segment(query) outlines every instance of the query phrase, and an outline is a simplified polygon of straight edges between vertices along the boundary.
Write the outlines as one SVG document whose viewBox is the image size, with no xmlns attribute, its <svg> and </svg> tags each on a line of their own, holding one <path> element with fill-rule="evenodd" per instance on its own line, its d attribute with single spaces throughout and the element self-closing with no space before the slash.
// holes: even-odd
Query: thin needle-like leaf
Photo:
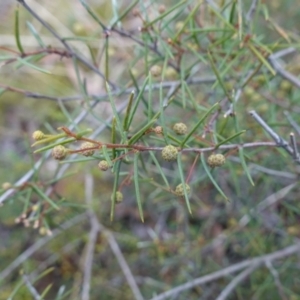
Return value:
<svg viewBox="0 0 300 300">
<path fill-rule="evenodd" d="M 19 50 L 22 54 L 25 53 L 21 43 L 20 37 L 19 26 L 19 6 L 18 4 L 15 10 L 15 37 L 17 46 Z"/>
<path fill-rule="evenodd" d="M 134 104 L 132 108 L 132 110 L 130 116 L 128 120 L 128 125 L 127 123 L 128 129 L 131 124 L 135 115 L 137 108 L 143 96 L 144 91 L 149 81 L 149 77 L 148 75 L 143 84 L 143 85 L 138 94 Z"/>
<path fill-rule="evenodd" d="M 204 121 L 209 114 L 219 105 L 219 103 L 215 103 L 204 115 L 198 122 L 194 127 L 187 135 L 183 141 L 181 143 L 181 148 L 183 148 L 186 143 L 193 134 L 199 127 Z"/>
<path fill-rule="evenodd" d="M 135 188 L 136 198 L 138 206 L 140 217 L 142 221 L 143 223 L 144 221 L 144 219 L 142 205 L 140 191 L 140 187 L 138 171 L 138 161 L 140 153 L 141 152 L 136 152 L 134 155 L 134 175 L 133 173 Z"/>
<path fill-rule="evenodd" d="M 60 210 L 59 206 L 53 202 L 53 200 L 51 199 L 42 191 L 35 185 L 32 185 L 33 190 L 42 198 L 50 204 L 54 209 L 59 210 Z"/>
<path fill-rule="evenodd" d="M 112 127 L 111 136 L 112 144 L 115 144 L 116 142 L 116 118 L 114 117 L 112 121 Z M 114 159 L 116 156 L 116 149 L 114 148 L 112 148 L 112 158 Z"/>
<path fill-rule="evenodd" d="M 40 46 L 43 48 L 47 47 L 46 46 L 45 44 L 42 40 L 40 36 L 34 26 L 28 21 L 26 22 L 28 27 L 32 34 L 35 38 Z"/>
<path fill-rule="evenodd" d="M 21 58 L 22 57 L 18 57 L 17 59 L 20 63 L 29 67 L 36 70 L 46 74 L 52 74 L 51 72 L 45 69 L 39 67 L 33 64 L 32 64 L 26 60 Z"/>
<path fill-rule="evenodd" d="M 186 185 L 183 172 L 181 157 L 181 152 L 179 152 L 177 156 L 178 169 L 181 181 L 181 183 L 183 187 L 184 192 L 184 196 L 189 213 L 192 214 L 190 203 L 186 188 Z"/>
<path fill-rule="evenodd" d="M 241 147 L 239 147 L 239 155 L 243 169 L 247 176 L 250 182 L 253 186 L 255 186 L 248 168 L 244 157 L 244 149 Z"/>
<path fill-rule="evenodd" d="M 237 137 L 246 132 L 246 130 L 242 130 L 242 131 L 235 134 L 224 140 L 216 145 L 216 149 L 220 147 L 221 145 L 225 144 L 230 141 Z"/>
<path fill-rule="evenodd" d="M 224 193 L 215 180 L 212 175 L 209 168 L 206 163 L 205 157 L 203 152 L 201 152 L 201 161 L 203 165 L 204 169 L 208 176 L 211 181 L 216 188 L 223 197 L 227 200 L 228 200 L 228 198 Z"/>
<path fill-rule="evenodd" d="M 114 165 L 114 174 L 115 174 L 114 178 L 114 182 L 113 189 L 111 197 L 111 207 L 110 216 L 110 220 L 113 221 L 114 217 L 115 208 L 116 200 L 116 194 L 118 187 L 119 178 L 121 165 L 121 161 L 119 159 Z"/>
<path fill-rule="evenodd" d="M 119 131 L 123 141 L 126 141 L 127 139 L 123 130 L 123 127 L 120 120 L 117 109 L 115 103 L 115 101 L 112 96 L 110 88 L 108 82 L 106 82 L 106 88 L 109 98 L 113 113 L 116 120 L 117 127 Z"/>
<path fill-rule="evenodd" d="M 132 91 L 129 98 L 128 104 L 127 106 L 125 115 L 123 123 L 123 128 L 125 132 L 127 132 L 129 128 L 129 118 L 131 111 L 134 95 L 135 94 L 134 91 Z"/>
</svg>

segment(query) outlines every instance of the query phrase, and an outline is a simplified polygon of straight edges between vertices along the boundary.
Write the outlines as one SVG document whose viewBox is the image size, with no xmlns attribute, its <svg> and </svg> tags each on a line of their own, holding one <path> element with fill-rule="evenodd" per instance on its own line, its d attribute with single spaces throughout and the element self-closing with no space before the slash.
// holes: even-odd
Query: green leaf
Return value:
<svg viewBox="0 0 300 300">
<path fill-rule="evenodd" d="M 113 111 L 113 114 L 116 120 L 117 127 L 119 131 L 123 141 L 126 141 L 127 139 L 123 130 L 123 126 L 122 125 L 116 108 L 115 101 L 112 97 L 111 91 L 109 85 L 107 81 L 106 84 L 106 88 L 109 98 L 110 103 Z"/>
<path fill-rule="evenodd" d="M 111 136 L 112 144 L 115 144 L 116 142 L 116 119 L 117 118 L 113 117 L 112 122 L 112 127 Z M 116 149 L 114 148 L 112 148 L 112 158 L 115 159 L 116 155 Z"/>
<path fill-rule="evenodd" d="M 156 118 L 154 119 L 149 122 L 144 126 L 136 133 L 132 136 L 128 142 L 128 145 L 131 145 L 138 141 L 144 134 L 157 120 Z"/>
<path fill-rule="evenodd" d="M 55 143 L 51 144 L 36 150 L 35 152 L 34 150 L 35 155 L 37 153 L 43 152 L 50 149 L 54 148 L 54 147 L 59 145 L 63 145 L 76 141 L 76 139 L 74 138 L 69 138 L 62 141 L 59 141 Z M 55 141 L 57 139 L 56 137 Z"/>
<path fill-rule="evenodd" d="M 221 145 L 225 144 L 230 141 L 234 139 L 242 134 L 246 132 L 246 130 L 242 130 L 242 131 L 235 134 L 224 140 L 216 145 L 215 148 L 218 149 Z"/>
<path fill-rule="evenodd" d="M 114 20 L 110 27 L 112 28 L 126 16 L 139 1 L 140 0 L 136 0 L 131 3 L 131 4 L 127 6 L 120 16 Z"/>
<path fill-rule="evenodd" d="M 254 186 L 255 186 L 248 168 L 244 157 L 244 149 L 241 147 L 239 147 L 239 155 L 244 171 L 246 174 L 249 180 L 253 187 Z"/>
<path fill-rule="evenodd" d="M 46 46 L 42 40 L 34 26 L 28 21 L 26 21 L 28 27 L 33 36 L 34 36 L 38 43 L 42 48 L 46 48 Z"/>
<path fill-rule="evenodd" d="M 183 153 L 179 152 L 177 157 L 178 169 L 180 177 L 184 192 L 184 196 L 189 213 L 192 214 L 191 209 L 189 198 L 189 197 L 186 190 L 185 180 L 184 178 L 182 164 L 181 158 L 182 154 Z"/>
<path fill-rule="evenodd" d="M 184 4 L 187 3 L 187 0 L 184 0 L 180 2 L 175 5 L 169 9 L 169 10 L 162 14 L 158 17 L 150 22 L 146 24 L 144 25 L 148 27 L 149 27 L 156 23 L 157 22 L 163 19 L 172 12 Z"/>
<path fill-rule="evenodd" d="M 126 111 L 123 123 L 123 128 L 125 132 L 127 132 L 129 128 L 130 124 L 129 123 L 129 118 L 132 106 L 133 100 L 135 94 L 133 90 L 130 94 L 129 100 L 128 103 L 126 110 Z"/>
<path fill-rule="evenodd" d="M 25 53 L 21 43 L 20 37 L 19 26 L 19 6 L 18 4 L 15 10 L 15 37 L 17 46 L 20 52 L 23 54 Z"/>
<path fill-rule="evenodd" d="M 112 162 L 108 152 L 107 149 L 106 145 L 103 145 L 101 149 L 102 149 L 103 155 L 105 159 L 108 163 L 110 167 L 113 165 L 113 162 Z"/>
<path fill-rule="evenodd" d="M 114 178 L 114 182 L 112 194 L 111 199 L 111 207 L 110 216 L 110 220 L 113 221 L 114 217 L 115 208 L 116 200 L 116 194 L 118 187 L 119 178 L 120 174 L 121 162 L 119 159 L 114 165 L 114 166 L 113 170 L 115 175 Z"/>
<path fill-rule="evenodd" d="M 211 173 L 209 168 L 206 163 L 205 157 L 203 152 L 201 152 L 201 161 L 203 165 L 204 169 L 208 176 L 211 181 L 216 188 L 223 197 L 227 200 L 228 200 L 228 198 L 224 193 L 217 183 L 214 179 Z"/>
<path fill-rule="evenodd" d="M 136 113 L 136 111 L 141 99 L 142 99 L 145 88 L 147 85 L 149 80 L 149 76 L 147 76 L 144 82 L 142 87 L 139 92 L 136 99 L 129 118 L 128 119 L 128 125 L 127 123 L 128 129 L 131 124 Z"/>
<path fill-rule="evenodd" d="M 252 52 L 265 67 L 270 71 L 273 76 L 277 75 L 276 74 L 276 72 L 265 58 L 256 48 L 254 45 L 250 44 L 249 43 L 249 48 Z"/>
<path fill-rule="evenodd" d="M 183 25 L 173 38 L 174 41 L 177 41 L 178 37 L 181 35 L 189 21 L 192 19 L 200 6 L 201 4 L 202 6 L 202 1 L 200 1 L 193 9 L 188 16 L 184 22 Z"/>
<path fill-rule="evenodd" d="M 204 121 L 209 114 L 218 106 L 219 106 L 219 103 L 215 103 L 205 114 L 198 122 L 194 127 L 187 135 L 183 141 L 181 143 L 181 148 L 183 148 L 184 147 L 186 143 L 192 135 L 199 127 Z"/>
<path fill-rule="evenodd" d="M 53 202 L 53 200 L 49 198 L 46 194 L 35 185 L 31 185 L 33 189 L 36 193 L 53 207 L 54 209 L 59 210 L 60 210 L 59 206 Z"/>
<path fill-rule="evenodd" d="M 81 0 L 80 1 L 81 3 L 87 11 L 97 23 L 101 26 L 103 30 L 106 30 L 106 27 L 98 17 L 94 11 L 90 8 L 86 2 L 87 1 Z"/>
<path fill-rule="evenodd" d="M 225 94 L 230 102 L 233 102 L 233 100 L 229 92 L 228 92 L 224 82 L 221 75 L 218 70 L 213 60 L 213 58 L 210 52 L 208 52 L 208 57 L 210 61 L 211 66 L 217 78 L 219 83 Z"/>
<path fill-rule="evenodd" d="M 156 158 L 155 154 L 151 151 L 149 151 L 149 153 L 157 168 L 165 183 L 168 188 L 170 188 L 169 182 L 168 181 L 165 175 L 163 170 L 162 169 L 160 164 Z"/>
<path fill-rule="evenodd" d="M 18 57 L 17 60 L 23 65 L 25 65 L 40 72 L 47 74 L 53 74 L 49 71 L 44 69 L 37 66 L 33 64 L 32 64 L 26 60 L 21 58 L 22 57 Z"/>
<path fill-rule="evenodd" d="M 40 299 L 44 299 L 44 298 L 50 290 L 52 288 L 53 284 L 54 283 L 50 283 L 45 289 L 40 296 L 41 296 Z"/>
<path fill-rule="evenodd" d="M 138 161 L 140 153 L 141 152 L 136 152 L 134 155 L 134 175 L 133 173 L 135 188 L 136 198 L 138 206 L 140 217 L 142 221 L 143 223 L 144 221 L 144 219 L 142 205 L 141 199 L 139 186 L 140 186 L 139 182 L 138 169 Z"/>
</svg>

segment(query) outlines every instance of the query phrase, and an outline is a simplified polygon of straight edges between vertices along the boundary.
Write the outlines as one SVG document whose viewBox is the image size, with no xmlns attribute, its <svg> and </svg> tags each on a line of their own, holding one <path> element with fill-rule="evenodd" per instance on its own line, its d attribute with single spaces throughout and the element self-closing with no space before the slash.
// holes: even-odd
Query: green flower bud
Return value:
<svg viewBox="0 0 300 300">
<path fill-rule="evenodd" d="M 183 123 L 176 123 L 173 127 L 174 132 L 178 135 L 182 135 L 186 134 L 187 130 L 187 126 Z"/>
<path fill-rule="evenodd" d="M 88 149 L 80 153 L 83 155 L 86 156 L 92 156 L 94 154 L 95 150 L 94 149 L 90 149 L 88 148 L 92 148 L 96 146 L 92 143 L 90 142 L 84 142 L 81 146 L 80 148 L 81 150 Z"/>
<path fill-rule="evenodd" d="M 172 161 L 177 159 L 178 152 L 177 148 L 171 145 L 167 145 L 169 146 L 165 146 L 162 151 L 162 158 L 167 161 Z"/>
<path fill-rule="evenodd" d="M 44 139 L 45 137 L 45 135 L 42 131 L 38 130 L 36 131 L 34 131 L 32 135 L 32 138 L 37 141 L 40 140 Z"/>
<path fill-rule="evenodd" d="M 121 203 L 123 200 L 123 194 L 119 191 L 117 191 L 116 194 L 115 198 L 116 202 L 117 203 Z M 113 202 L 113 196 L 112 194 L 111 199 Z"/>
<path fill-rule="evenodd" d="M 150 72 L 152 76 L 157 77 L 161 75 L 162 69 L 160 66 L 156 65 L 155 65 L 151 67 Z"/>
<path fill-rule="evenodd" d="M 103 171 L 107 171 L 109 169 L 109 165 L 107 161 L 105 160 L 101 160 L 98 165 L 99 169 Z"/>
<path fill-rule="evenodd" d="M 178 196 L 184 196 L 184 189 L 183 184 L 179 184 L 179 186 L 178 184 L 175 190 L 175 194 Z M 187 184 L 185 184 L 186 191 L 188 195 L 190 194 L 191 190 L 189 185 Z"/>
<path fill-rule="evenodd" d="M 60 145 L 56 146 L 52 149 L 52 157 L 57 160 L 61 160 L 65 158 L 67 156 L 68 152 L 68 151 L 64 146 Z"/>
<path fill-rule="evenodd" d="M 222 166 L 225 162 L 226 160 L 224 155 L 222 154 L 213 154 L 208 157 L 207 162 L 210 167 L 217 167 Z"/>
</svg>

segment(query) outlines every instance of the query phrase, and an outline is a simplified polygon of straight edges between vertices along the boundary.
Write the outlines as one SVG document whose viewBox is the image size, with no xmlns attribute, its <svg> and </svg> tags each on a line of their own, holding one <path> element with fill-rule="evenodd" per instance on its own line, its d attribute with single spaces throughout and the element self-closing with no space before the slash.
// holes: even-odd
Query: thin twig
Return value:
<svg viewBox="0 0 300 300">
<path fill-rule="evenodd" d="M 182 292 L 190 289 L 196 286 L 216 280 L 220 278 L 228 276 L 230 274 L 234 273 L 250 266 L 255 265 L 261 266 L 263 264 L 268 260 L 272 261 L 275 260 L 281 259 L 294 254 L 300 251 L 300 244 L 295 244 L 297 245 L 292 245 L 287 247 L 283 249 L 272 253 L 246 260 L 240 263 L 234 264 L 219 271 L 197 278 L 161 294 L 150 299 L 153 300 L 163 300 L 175 295 L 177 295 Z"/>
<path fill-rule="evenodd" d="M 275 285 L 277 286 L 279 294 L 280 295 L 282 300 L 288 300 L 288 299 L 284 293 L 284 290 L 282 285 L 280 281 L 279 275 L 278 273 L 273 266 L 271 261 L 269 260 L 268 259 L 265 263 L 266 266 L 269 270 L 273 277 L 275 281 Z"/>
<path fill-rule="evenodd" d="M 289 146 L 288 142 L 279 136 L 263 119 L 258 115 L 256 111 L 253 110 L 248 113 L 264 128 L 264 129 L 273 139 L 279 147 L 281 147 L 287 151 L 291 156 L 294 156 L 294 152 L 292 147 Z M 300 163 L 300 160 L 297 160 L 297 163 Z"/>
<path fill-rule="evenodd" d="M 272 176 L 285 177 L 283 178 L 293 179 L 293 180 L 298 178 L 297 174 L 291 173 L 293 172 L 288 172 L 280 171 L 268 168 L 257 164 L 252 163 L 248 163 L 248 168 L 250 172 L 255 174 L 256 172 L 253 171 L 257 171 L 262 172 L 264 173 Z M 232 156 L 228 158 L 229 160 L 234 162 L 241 163 L 241 161 L 239 157 L 236 157 Z"/>
<path fill-rule="evenodd" d="M 297 144 L 296 139 L 294 133 L 290 133 L 290 139 L 293 151 L 293 157 L 295 161 L 299 161 L 300 159 L 300 157 Z"/>
<path fill-rule="evenodd" d="M 37 291 L 30 281 L 27 275 L 23 273 L 22 278 L 28 290 L 35 300 L 41 300 L 42 298 L 41 296 Z"/>
<path fill-rule="evenodd" d="M 131 271 L 119 247 L 119 246 L 114 237 L 109 231 L 105 231 L 105 235 L 107 238 L 110 246 L 114 254 L 117 259 L 119 264 L 126 279 L 134 295 L 136 300 L 142 300 L 144 299 L 133 276 Z"/>
<path fill-rule="evenodd" d="M 300 137 L 300 126 L 297 124 L 288 111 L 284 111 L 284 113 L 286 116 L 289 122 L 294 129 Z M 294 112 L 295 112 L 294 108 L 293 111 Z"/>
<path fill-rule="evenodd" d="M 277 52 L 273 54 L 268 57 L 268 60 L 272 66 L 280 76 L 287 80 L 297 87 L 300 88 L 300 80 L 296 76 L 289 72 L 284 69 L 278 61 L 277 59 L 281 57 L 292 53 L 296 51 L 295 50 L 294 48 L 288 48 Z"/>
<path fill-rule="evenodd" d="M 58 97 L 41 94 L 10 86 L 4 85 L 0 83 L 0 87 L 1 87 L 12 92 L 20 93 L 29 98 L 50 100 L 55 101 L 60 101 L 65 102 L 81 100 L 83 99 L 83 95 L 78 95 L 63 97 Z M 174 81 L 165 81 L 161 83 L 155 83 L 150 86 L 150 85 L 145 86 L 144 92 L 148 92 L 151 90 L 157 90 L 161 88 L 166 89 L 170 88 L 175 89 L 179 84 L 183 83 L 179 80 Z M 187 79 L 186 83 L 191 85 L 211 83 L 215 82 L 216 78 L 213 76 L 208 76 L 206 77 L 195 77 Z M 137 90 L 134 86 L 123 90 L 121 89 L 117 91 L 112 91 L 109 96 L 115 96 L 126 95 L 131 93 Z M 108 93 L 98 94 L 100 95 L 92 94 L 87 96 L 92 99 L 96 101 L 101 101 L 109 97 Z M 140 87 L 137 89 L 139 90 L 142 88 Z"/>
<path fill-rule="evenodd" d="M 74 51 L 70 45 L 64 39 L 60 37 L 58 33 L 48 24 L 29 6 L 28 5 L 24 0 L 17 0 L 28 12 L 46 28 L 54 37 L 58 39 L 73 57 L 75 57 L 85 65 L 92 70 L 102 78 L 105 80 L 105 76 L 93 65 L 84 57 L 78 53 Z M 115 90 L 118 88 L 112 83 L 110 81 L 109 83 L 113 88 Z"/>
<path fill-rule="evenodd" d="M 250 23 L 256 10 L 258 4 L 258 0 L 253 0 L 249 9 L 249 10 L 246 15 L 246 20 L 249 24 Z"/>
<path fill-rule="evenodd" d="M 230 294 L 230 293 L 234 291 L 234 290 L 238 285 L 240 283 L 248 277 L 253 271 L 259 267 L 259 264 L 256 264 L 252 265 L 243 271 L 232 280 L 219 295 L 216 299 L 217 300 L 225 300 Z"/>
</svg>

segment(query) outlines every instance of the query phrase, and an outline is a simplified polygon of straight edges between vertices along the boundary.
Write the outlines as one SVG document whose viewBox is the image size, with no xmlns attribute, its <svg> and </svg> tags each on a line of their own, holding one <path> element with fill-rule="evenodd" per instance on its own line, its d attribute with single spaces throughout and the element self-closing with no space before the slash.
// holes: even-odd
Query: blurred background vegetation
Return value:
<svg viewBox="0 0 300 300">
<path fill-rule="evenodd" d="M 84 110 L 88 115 L 75 126 L 76 131 L 105 126 L 97 140 L 111 142 L 112 110 L 103 79 L 86 65 L 67 56 L 63 44 L 21 5 L 17 6 L 17 1 L 1 0 L 0 5 L 0 153 L 2 196 L 7 192 L 7 182 L 14 186 L 15 192 L 5 200 L 0 210 L 0 299 L 35 299 L 31 287 L 46 299 L 85 299 L 82 290 L 91 242 L 90 217 L 86 198 L 91 197 L 93 211 L 103 227 L 96 236 L 91 270 L 90 299 L 143 299 L 134 294 L 112 244 L 116 242 L 144 299 L 149 299 L 186 282 L 251 258 L 271 253 L 300 242 L 299 165 L 280 147 L 255 147 L 244 149 L 244 155 L 236 151 L 219 151 L 228 157 L 226 164 L 211 171 L 213 178 L 230 201 L 225 200 L 216 188 L 199 161 L 192 169 L 196 154 L 189 152 L 183 154 L 182 161 L 185 178 L 191 171 L 190 182 L 192 192 L 189 198 L 192 214 L 188 212 L 185 200 L 169 192 L 162 182 L 161 174 L 148 154 L 142 153 L 140 189 L 145 222 L 141 223 L 130 164 L 122 166 L 120 180 L 124 201 L 116 206 L 114 221 L 110 222 L 111 198 L 114 183 L 113 174 L 101 172 L 97 167 L 98 159 L 71 164 L 64 175 L 53 181 L 64 165 L 43 154 L 33 154 L 31 134 L 36 130 L 55 134 L 60 126 L 70 126 Z M 146 124 L 150 98 L 153 103 L 153 115 L 160 110 L 163 99 L 172 100 L 158 122 L 171 136 L 174 123 L 185 122 L 190 130 L 213 104 L 220 102 L 220 110 L 194 135 L 189 147 L 208 147 L 246 130 L 244 134 L 230 140 L 227 144 L 237 144 L 274 141 L 247 112 L 254 109 L 282 138 L 289 140 L 290 131 L 299 139 L 299 86 L 281 75 L 268 58 L 271 54 L 293 47 L 294 51 L 280 58 L 280 67 L 297 78 L 300 70 L 299 31 L 300 10 L 296 1 L 241 1 L 237 0 L 193 1 L 47 1 L 27 0 L 27 4 L 68 43 L 102 73 L 118 90 L 113 96 L 117 106 L 125 108 L 132 90 L 140 91 L 150 70 L 152 81 L 147 83 L 150 91 L 145 91 L 130 128 L 130 136 Z M 291 255 L 263 265 L 249 273 L 226 299 L 300 299 L 299 258 Z M 216 299 L 236 275 L 230 274 L 194 287 L 165 299 Z M 42 163 L 28 182 L 33 183 L 46 194 L 50 187 L 50 198 L 59 203 L 60 211 L 55 211 L 35 189 L 13 185 L 40 159 Z M 163 162 L 157 152 L 157 160 L 173 190 L 181 181 L 177 164 Z M 151 135 L 140 139 L 139 143 L 161 147 L 165 145 L 165 139 Z M 18 14 L 21 45 L 26 55 L 22 56 L 16 44 L 16 10 Z M 83 3 L 107 26 L 114 24 L 113 30 L 105 32 Z M 36 251 L 29 255 L 24 252 L 37 244 Z M 256 8 L 250 18 L 247 14 L 254 3 Z M 40 220 L 39 228 L 34 228 L 34 220 Z M 19 222 L 24 213 L 28 222 Z M 124 119 L 124 111 L 119 110 L 119 116 Z M 61 54 L 49 53 L 57 48 Z M 166 83 L 166 88 L 159 88 L 161 82 Z M 152 67 L 159 67 L 158 76 Z M 254 185 L 250 182 L 247 172 L 251 175 Z M 231 97 L 235 101 L 232 107 L 229 101 Z M 45 46 L 39 45 L 39 37 Z M 74 150 L 80 145 L 74 142 Z"/>
</svg>

